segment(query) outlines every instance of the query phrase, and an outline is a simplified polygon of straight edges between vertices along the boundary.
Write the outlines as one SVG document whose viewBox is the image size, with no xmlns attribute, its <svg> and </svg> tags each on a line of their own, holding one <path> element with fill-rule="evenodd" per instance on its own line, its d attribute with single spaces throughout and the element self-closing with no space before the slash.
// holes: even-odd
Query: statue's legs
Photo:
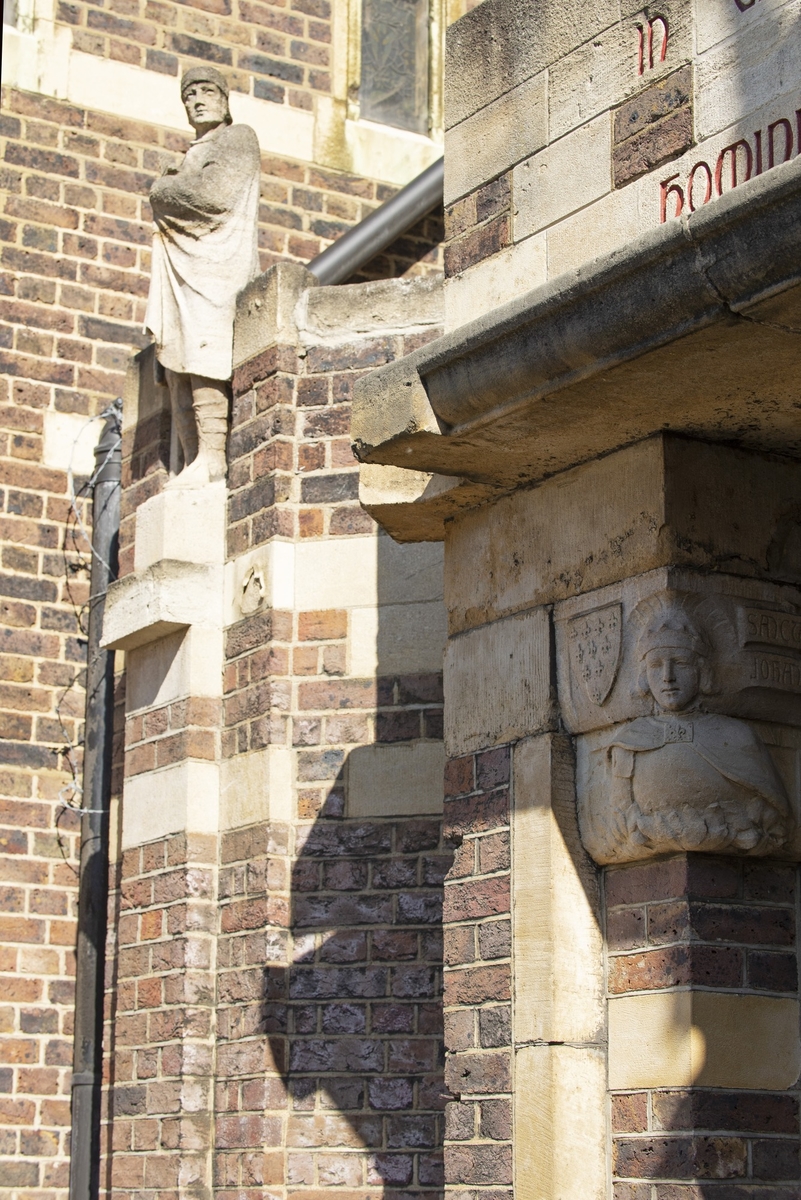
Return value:
<svg viewBox="0 0 801 1200">
<path fill-rule="evenodd" d="M 204 469 L 210 481 L 222 478 L 226 475 L 226 441 L 228 425 L 229 385 L 223 381 L 211 379 L 193 374 L 191 378 L 193 401 L 198 437 L 198 454 L 193 467 L 197 470 Z"/>
<path fill-rule="evenodd" d="M 175 478 L 176 486 L 198 486 L 224 477 L 226 472 L 226 442 L 228 419 L 229 387 L 226 382 L 192 374 L 177 373 L 167 370 L 166 375 L 171 398 L 172 416 L 183 456 L 184 467 Z"/>
<path fill-rule="evenodd" d="M 193 398 L 191 378 L 188 374 L 175 372 L 166 368 L 165 374 L 170 396 L 173 427 L 180 447 L 183 468 L 193 462 L 198 452 L 198 431 L 193 409 Z"/>
</svg>

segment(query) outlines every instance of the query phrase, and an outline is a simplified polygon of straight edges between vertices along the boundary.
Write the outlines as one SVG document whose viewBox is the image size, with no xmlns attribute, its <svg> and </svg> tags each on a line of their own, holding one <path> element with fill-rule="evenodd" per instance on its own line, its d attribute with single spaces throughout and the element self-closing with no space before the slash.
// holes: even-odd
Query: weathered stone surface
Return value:
<svg viewBox="0 0 801 1200">
<path fill-rule="evenodd" d="M 787 108 L 794 108 L 793 98 L 796 94 L 801 73 L 801 47 L 799 43 L 801 12 L 798 3 L 794 1 L 783 5 L 755 4 L 757 21 L 749 12 L 738 12 L 736 5 L 720 20 L 719 4 L 714 4 L 711 11 L 718 10 L 718 33 L 731 26 L 736 13 L 735 37 L 716 45 L 700 56 L 696 67 L 697 125 L 699 139 L 708 138 L 768 104 L 776 104 L 779 97 L 787 96 Z M 710 27 L 709 14 L 704 12 L 699 21 L 707 32 Z"/>
<path fill-rule="evenodd" d="M 139 572 L 164 559 L 196 563 L 222 563 L 225 555 L 225 528 L 227 493 L 221 479 L 201 489 L 169 489 L 151 498 L 137 508 L 136 515 L 134 570 Z"/>
<path fill-rule="evenodd" d="M 184 696 L 215 697 L 221 696 L 223 657 L 222 637 L 219 628 L 196 626 L 180 630 L 127 651 L 127 664 L 128 669 L 126 703 L 129 712 L 164 704 Z"/>
<path fill-rule="evenodd" d="M 671 563 L 712 571 L 721 561 L 742 576 L 801 582 L 801 563 L 793 513 L 801 500 L 798 467 L 729 448 L 660 435 L 497 501 L 482 512 L 468 512 L 449 524 L 444 592 L 452 632 L 501 617 L 535 603 L 559 601 Z M 621 598 L 617 591 L 574 604 L 568 615 Z M 770 584 L 760 584 L 765 600 L 780 603 L 785 594 Z M 561 700 L 572 728 L 577 716 L 567 693 Z M 613 696 L 603 711 L 617 713 Z M 556 611 L 558 632 L 564 610 Z M 627 708 L 615 720 L 633 715 Z M 510 562 L 516 563 L 513 572 L 504 568 Z"/>
<path fill-rule="evenodd" d="M 656 15 L 634 10 L 634 5 L 627 5 L 621 21 L 607 28 L 552 65 L 549 71 L 549 135 L 552 140 L 560 137 L 675 70 L 692 56 L 694 16 L 693 7 L 687 0 L 669 0 L 659 6 L 659 13 L 667 21 L 669 33 L 665 59 L 661 60 L 661 28 L 657 20 L 653 39 L 655 52 L 653 66 L 648 64 L 648 17 Z M 640 74 L 638 25 L 643 28 L 643 70 Z"/>
<path fill-rule="evenodd" d="M 374 745 L 357 747 L 351 753 L 348 760 L 346 812 L 349 817 L 364 818 L 404 816 L 441 813 L 443 805 L 443 775 L 445 763 L 445 753 L 441 742 L 418 742 L 410 745 Z"/>
<path fill-rule="evenodd" d="M 641 602 L 624 624 L 621 605 L 614 603 L 574 618 L 566 625 L 570 678 L 575 693 L 583 689 L 591 703 L 601 707 L 613 685 L 625 639 L 637 678 L 631 692 L 641 697 L 652 713 L 618 727 L 596 747 L 590 774 L 594 782 L 580 792 L 579 807 L 583 841 L 597 862 L 628 861 L 677 850 L 771 855 L 785 849 L 795 826 L 786 789 L 762 740 L 742 721 L 704 711 L 706 699 L 721 689 L 715 678 L 722 647 L 712 645 L 711 627 L 725 623 L 725 614 L 688 593 L 663 591 Z M 773 619 L 798 625 L 801 640 L 801 619 L 779 612 Z M 801 659 L 797 669 L 801 688 Z"/>
<path fill-rule="evenodd" d="M 447 755 L 451 757 L 515 740 L 519 737 L 551 728 L 553 720 L 550 666 L 550 624 L 547 610 L 540 608 L 472 630 L 450 640 L 446 651 L 444 680 L 446 721 L 445 740 Z"/>
<path fill-rule="evenodd" d="M 613 0 L 598 0 L 567 10 L 555 0 L 543 4 L 528 0 L 522 4 L 513 0 L 488 0 L 466 15 L 448 32 L 445 74 L 445 112 L 447 129 L 458 123 L 617 22 L 620 8 Z"/>
<path fill-rule="evenodd" d="M 650 713 L 654 702 L 644 677 L 641 653 L 649 616 L 673 601 L 692 612 L 690 624 L 698 623 L 708 662 L 703 685 L 705 711 L 728 712 L 752 720 L 779 721 L 796 727 L 801 721 L 798 693 L 801 678 L 794 666 L 798 652 L 794 641 L 799 625 L 800 594 L 796 587 L 759 582 L 722 574 L 710 577 L 682 568 L 663 568 L 559 605 L 556 615 L 560 703 L 571 733 L 603 728 Z M 581 656 L 596 630 L 605 638 L 611 625 L 610 614 L 617 624 L 618 648 L 600 664 L 601 650 L 588 672 L 588 659 Z M 593 683 L 604 680 L 604 689 L 597 692 Z"/>
<path fill-rule="evenodd" d="M 237 294 L 258 272 L 257 226 L 260 164 L 258 140 L 250 126 L 230 124 L 226 90 L 222 93 L 220 72 L 206 68 L 217 77 L 214 81 L 190 80 L 181 93 L 196 137 L 178 168 L 167 171 L 152 187 L 149 199 L 156 224 L 149 302 L 145 323 L 155 337 L 158 361 L 168 370 L 218 380 L 230 379 L 232 367 L 233 328 Z M 181 295 L 180 305 L 173 289 L 177 278 Z"/>
<path fill-rule="evenodd" d="M 342 542 L 302 542 L 295 547 L 294 593 L 296 606 L 302 610 L 361 606 L 368 602 L 398 604 L 437 600 L 441 594 L 443 553 L 440 545 L 402 546 L 385 537 L 353 536 Z"/>
<path fill-rule="evenodd" d="M 121 844 L 123 849 L 139 846 L 178 832 L 215 833 L 218 827 L 219 785 L 219 768 L 216 763 L 188 760 L 154 772 L 148 772 L 125 779 L 121 806 Z"/>
<path fill-rule="evenodd" d="M 801 272 L 801 157 L 738 187 L 680 223 L 669 223 L 635 241 L 631 247 L 543 287 L 476 324 L 454 332 L 409 357 L 367 377 L 356 387 L 352 433 L 360 459 L 511 484 L 554 472 L 664 426 L 711 438 L 738 438 L 747 445 L 769 449 L 796 445 L 788 382 L 795 370 L 796 343 L 771 326 L 795 322 L 797 301 L 794 290 Z M 732 310 L 749 314 L 734 347 L 729 333 Z M 604 405 L 597 404 L 597 379 L 604 372 Z M 760 300 L 768 287 L 775 293 L 771 300 Z M 716 402 L 725 393 L 726 411 Z M 558 392 L 558 405 L 546 402 Z"/>
<path fill-rule="evenodd" d="M 450 331 L 475 320 L 491 310 L 519 297 L 545 282 L 547 274 L 547 238 L 544 232 L 509 246 L 489 259 L 475 265 L 459 275 L 447 279 L 445 283 L 445 330 Z"/>
<path fill-rule="evenodd" d="M 302 342 L 318 345 L 329 339 L 340 345 L 348 335 L 359 336 L 376 333 L 385 336 L 399 329 L 408 334 L 419 328 L 441 326 L 443 317 L 442 279 L 438 276 L 380 280 L 359 284 L 313 287 L 314 277 L 304 270 L 304 276 L 308 281 L 295 317 Z M 283 264 L 278 269 L 290 267 L 299 270 L 294 264 Z"/>
<path fill-rule="evenodd" d="M 546 74 L 542 73 L 525 81 L 448 131 L 445 140 L 445 205 L 450 204 L 460 197 L 468 194 L 544 146 L 548 139 L 548 91 Z"/>
<path fill-rule="evenodd" d="M 514 221 L 514 241 L 519 241 L 553 224 L 574 211 L 583 208 L 610 190 L 611 131 L 608 116 L 604 114 L 551 144 L 515 168 L 513 178 L 515 204 Z"/>
<path fill-rule="evenodd" d="M 387 604 L 377 608 L 362 606 L 350 609 L 350 654 L 349 669 L 353 675 L 363 677 L 376 674 L 384 676 L 430 672 L 441 673 L 446 636 L 446 619 L 443 605 L 439 599 L 417 603 Z"/>
<path fill-rule="evenodd" d="M 762 0 L 758 3 L 752 4 L 745 0 L 740 4 L 732 6 L 725 0 L 711 0 L 702 7 L 697 7 L 695 16 L 697 47 L 699 53 L 705 53 L 712 47 L 733 38 L 746 41 L 753 36 L 754 30 L 766 20 L 771 20 L 775 15 L 776 11 L 787 5 L 787 0 Z"/>
<path fill-rule="evenodd" d="M 297 336 L 295 309 L 300 297 L 309 289 L 317 286 L 317 279 L 299 263 L 277 263 L 246 285 L 238 295 L 233 337 L 233 364 L 235 369 L 274 344 L 281 342 L 294 342 Z"/>
<path fill-rule="evenodd" d="M 397 542 L 442 541 L 445 535 L 445 520 L 491 496 L 493 489 L 451 477 L 364 463 L 359 472 L 359 500 L 362 505 Z"/>
<path fill-rule="evenodd" d="M 292 795 L 292 753 L 286 746 L 268 746 L 221 762 L 219 770 L 219 829 L 227 830 L 269 821 L 290 821 L 293 817 L 291 801 Z"/>
<path fill-rule="evenodd" d="M 520 741 L 513 751 L 513 917 L 515 1033 L 516 1042 L 568 1043 L 598 1043 L 603 1039 L 605 1020 L 600 898 L 597 874 L 582 847 L 576 820 L 572 752 L 568 739 L 549 734 Z"/>
<path fill-rule="evenodd" d="M 168 167 L 150 189 L 149 202 L 155 224 L 145 328 L 154 335 L 157 360 L 168 384 L 172 413 L 172 486 L 197 487 L 225 477 L 229 390 L 226 383 L 232 376 L 233 329 L 238 292 L 259 272 L 257 221 L 260 191 L 260 154 L 257 136 L 248 125 L 233 125 L 228 106 L 228 82 L 219 71 L 207 64 L 190 68 L 182 78 L 181 96 L 196 137 L 177 167 Z"/>
<path fill-rule="evenodd" d="M 127 576 L 110 586 L 104 616 L 103 644 L 105 648 L 130 650 L 191 625 L 215 626 L 220 624 L 222 613 L 222 570 L 218 566 L 163 560 L 139 574 Z"/>
<path fill-rule="evenodd" d="M 550 1200 L 554 1197 L 585 1197 L 589 1200 L 603 1200 L 607 1193 L 605 1100 L 606 1096 L 606 1056 L 601 1046 L 529 1045 L 519 1049 L 516 1053 L 514 1122 L 514 1162 L 515 1194 L 526 1200 Z"/>
</svg>

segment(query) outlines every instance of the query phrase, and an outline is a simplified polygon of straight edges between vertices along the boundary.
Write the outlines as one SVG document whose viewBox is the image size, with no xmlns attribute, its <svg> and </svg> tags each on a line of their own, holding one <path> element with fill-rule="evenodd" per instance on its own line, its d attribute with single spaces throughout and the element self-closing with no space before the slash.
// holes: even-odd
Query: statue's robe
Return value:
<svg viewBox="0 0 801 1200">
<path fill-rule="evenodd" d="M 720 715 L 694 713 L 639 718 L 618 730 L 606 748 L 612 764 L 612 807 L 625 816 L 627 839 L 667 850 L 672 845 L 709 850 L 728 848 L 765 853 L 782 845 L 794 824 L 786 791 L 766 747 L 745 722 Z"/>
<path fill-rule="evenodd" d="M 201 375 L 216 380 L 230 380 L 232 373 L 233 328 L 237 293 L 259 272 L 257 229 L 260 183 L 260 154 L 255 132 L 246 125 L 220 126 L 192 143 L 177 171 L 168 172 L 157 181 L 149 195 L 155 223 L 150 288 L 145 324 L 155 337 L 158 363 L 175 372 Z"/>
</svg>

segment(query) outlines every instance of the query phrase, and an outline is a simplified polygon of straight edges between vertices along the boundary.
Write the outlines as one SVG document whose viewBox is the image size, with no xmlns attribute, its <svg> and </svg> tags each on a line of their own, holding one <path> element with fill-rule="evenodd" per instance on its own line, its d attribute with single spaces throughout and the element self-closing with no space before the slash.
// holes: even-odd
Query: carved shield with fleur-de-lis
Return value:
<svg viewBox="0 0 801 1200">
<path fill-rule="evenodd" d="M 619 666 L 621 647 L 622 609 L 620 603 L 614 603 L 573 618 L 568 623 L 568 637 L 572 680 L 580 682 L 590 700 L 597 705 L 603 705 L 612 690 Z"/>
</svg>

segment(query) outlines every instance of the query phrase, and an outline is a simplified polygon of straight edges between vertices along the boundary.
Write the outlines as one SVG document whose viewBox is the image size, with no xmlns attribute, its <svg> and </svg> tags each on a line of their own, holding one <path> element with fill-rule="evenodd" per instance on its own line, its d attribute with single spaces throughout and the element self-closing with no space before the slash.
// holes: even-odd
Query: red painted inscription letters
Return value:
<svg viewBox="0 0 801 1200">
<path fill-rule="evenodd" d="M 801 151 L 801 108 L 795 110 L 795 132 L 790 118 L 782 117 L 768 124 L 763 143 L 763 130 L 754 131 L 753 146 L 748 138 L 741 138 L 724 147 L 720 152 L 713 168 L 708 161 L 700 160 L 693 165 L 684 184 L 679 173 L 673 174 L 660 182 L 660 223 L 681 215 L 686 207 L 691 212 L 753 177 L 789 160 Z M 767 162 L 765 165 L 763 145 L 767 152 Z"/>
</svg>

